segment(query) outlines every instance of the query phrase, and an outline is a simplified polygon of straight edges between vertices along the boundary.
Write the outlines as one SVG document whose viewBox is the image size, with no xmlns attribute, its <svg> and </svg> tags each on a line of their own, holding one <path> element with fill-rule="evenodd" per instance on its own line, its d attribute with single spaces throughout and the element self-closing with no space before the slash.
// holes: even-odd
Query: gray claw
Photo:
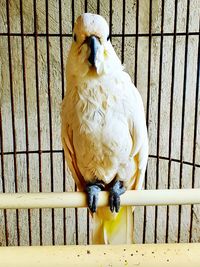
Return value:
<svg viewBox="0 0 200 267">
<path fill-rule="evenodd" d="M 99 193 L 102 189 L 100 185 L 101 184 L 95 183 L 97 184 L 93 183 L 95 184 L 89 184 L 86 186 L 86 190 L 88 199 L 87 198 L 88 202 L 88 206 L 90 210 L 92 213 L 96 212 L 97 208 L 98 199 L 98 195 Z"/>
<path fill-rule="evenodd" d="M 120 206 L 120 195 L 121 195 L 125 192 L 125 188 L 123 186 L 122 182 L 118 181 L 116 181 L 112 187 L 110 189 L 110 193 L 109 200 L 110 208 L 111 212 L 114 212 L 114 210 L 117 212 L 119 212 Z"/>
</svg>

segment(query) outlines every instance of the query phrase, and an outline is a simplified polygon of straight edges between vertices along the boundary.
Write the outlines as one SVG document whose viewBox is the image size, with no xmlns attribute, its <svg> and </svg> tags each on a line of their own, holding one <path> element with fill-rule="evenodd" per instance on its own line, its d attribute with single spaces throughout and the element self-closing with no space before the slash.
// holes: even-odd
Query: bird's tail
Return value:
<svg viewBox="0 0 200 267">
<path fill-rule="evenodd" d="M 93 244 L 132 244 L 133 242 L 133 225 L 134 227 L 133 218 L 133 211 L 132 207 L 127 206 L 125 207 L 121 207 L 119 212 L 117 213 L 111 213 L 109 207 L 106 207 L 98 208 L 97 213 L 94 214 L 93 221 Z"/>
</svg>

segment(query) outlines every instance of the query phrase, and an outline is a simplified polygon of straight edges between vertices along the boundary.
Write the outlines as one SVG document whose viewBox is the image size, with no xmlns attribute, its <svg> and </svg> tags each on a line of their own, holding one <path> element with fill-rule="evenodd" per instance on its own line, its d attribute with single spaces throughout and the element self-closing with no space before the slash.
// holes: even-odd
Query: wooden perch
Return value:
<svg viewBox="0 0 200 267">
<path fill-rule="evenodd" d="M 62 208 L 83 207 L 87 207 L 86 194 L 82 192 L 66 192 L 62 193 L 0 193 L 0 209 L 20 209 L 43 208 Z M 128 191 L 121 196 L 121 206 L 139 206 L 172 205 L 179 205 L 196 204 L 200 204 L 200 189 L 172 189 L 168 190 L 149 190 L 133 191 L 135 190 Z M 107 192 L 100 192 L 98 206 L 107 206 L 109 193 Z"/>
</svg>

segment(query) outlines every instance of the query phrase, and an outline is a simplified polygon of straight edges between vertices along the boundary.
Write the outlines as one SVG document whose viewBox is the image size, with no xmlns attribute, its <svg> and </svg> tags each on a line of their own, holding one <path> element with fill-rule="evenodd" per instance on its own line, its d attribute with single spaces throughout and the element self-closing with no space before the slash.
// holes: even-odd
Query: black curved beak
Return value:
<svg viewBox="0 0 200 267">
<path fill-rule="evenodd" d="M 100 41 L 99 41 L 98 37 L 97 37 L 93 35 L 89 36 L 87 39 L 87 43 L 90 48 L 91 52 L 90 51 L 90 55 L 88 59 L 88 60 L 92 66 L 95 66 L 95 63 L 97 51 L 100 45 Z"/>
</svg>

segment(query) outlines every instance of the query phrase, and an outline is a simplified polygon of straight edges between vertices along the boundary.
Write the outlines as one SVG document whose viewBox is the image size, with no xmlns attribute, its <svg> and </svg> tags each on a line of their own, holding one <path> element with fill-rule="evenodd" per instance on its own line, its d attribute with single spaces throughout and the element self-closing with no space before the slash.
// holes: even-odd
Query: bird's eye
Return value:
<svg viewBox="0 0 200 267">
<path fill-rule="evenodd" d="M 73 38 L 76 43 L 77 38 L 75 33 L 73 37 Z"/>
<path fill-rule="evenodd" d="M 107 38 L 107 41 L 111 40 L 110 39 L 110 33 Z"/>
</svg>

